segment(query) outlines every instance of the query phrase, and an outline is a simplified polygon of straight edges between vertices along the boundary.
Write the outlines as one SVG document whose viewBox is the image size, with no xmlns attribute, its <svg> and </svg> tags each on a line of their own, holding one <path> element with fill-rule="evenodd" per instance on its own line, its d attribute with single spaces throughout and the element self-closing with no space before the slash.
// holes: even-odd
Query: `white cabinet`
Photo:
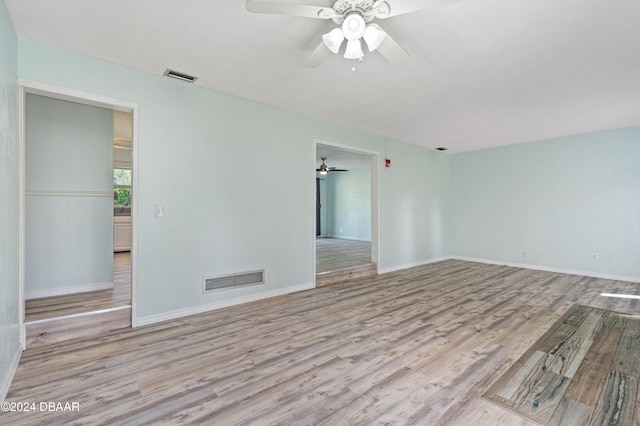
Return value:
<svg viewBox="0 0 640 426">
<path fill-rule="evenodd" d="M 114 246 L 113 248 L 114 252 L 127 251 L 131 250 L 132 233 L 131 220 L 131 216 L 114 216 L 113 234 L 113 238 Z"/>
</svg>

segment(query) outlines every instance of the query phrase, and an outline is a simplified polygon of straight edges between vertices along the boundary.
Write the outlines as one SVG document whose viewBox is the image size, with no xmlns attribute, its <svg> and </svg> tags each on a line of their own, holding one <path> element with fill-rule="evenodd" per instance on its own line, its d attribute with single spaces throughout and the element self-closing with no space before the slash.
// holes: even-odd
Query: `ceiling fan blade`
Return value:
<svg viewBox="0 0 640 426">
<path fill-rule="evenodd" d="M 247 0 L 246 3 L 246 9 L 253 13 L 274 14 L 324 19 L 330 19 L 335 13 L 332 8 L 328 7 L 291 3 L 267 1 Z"/>
<path fill-rule="evenodd" d="M 382 12 L 375 15 L 378 18 L 383 19 L 409 13 L 415 12 L 429 8 L 434 6 L 429 2 L 422 0 L 394 0 L 391 2 L 383 1 L 374 2 L 372 9 L 378 9 Z"/>
<path fill-rule="evenodd" d="M 309 56 L 305 62 L 303 66 L 313 68 L 318 67 L 325 58 L 331 54 L 330 50 L 326 46 L 324 42 L 320 42 L 320 43 Z"/>
<path fill-rule="evenodd" d="M 399 64 L 405 62 L 411 56 L 387 33 L 379 47 L 376 50 L 388 61 L 393 64 Z"/>
</svg>

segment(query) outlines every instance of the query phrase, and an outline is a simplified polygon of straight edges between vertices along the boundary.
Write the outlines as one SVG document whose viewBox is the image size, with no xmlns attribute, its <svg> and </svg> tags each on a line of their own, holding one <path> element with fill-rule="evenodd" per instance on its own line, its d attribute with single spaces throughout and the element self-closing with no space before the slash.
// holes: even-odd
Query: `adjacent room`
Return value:
<svg viewBox="0 0 640 426">
<path fill-rule="evenodd" d="M 640 3 L 635 0 L 585 1 L 244 0 L 172 2 L 1 0 L 0 17 L 0 424 L 12 424 L 439 425 L 640 425 L 640 32 Z"/>
<path fill-rule="evenodd" d="M 336 146 L 317 144 L 316 149 L 316 244 L 316 287 L 341 281 L 348 279 L 376 275 L 377 256 L 374 250 L 379 244 L 371 238 L 376 234 L 377 224 L 371 218 L 377 218 L 376 196 L 372 196 L 372 190 L 376 185 L 372 169 L 376 167 L 378 159 L 375 154 L 359 151 L 346 150 Z"/>
</svg>

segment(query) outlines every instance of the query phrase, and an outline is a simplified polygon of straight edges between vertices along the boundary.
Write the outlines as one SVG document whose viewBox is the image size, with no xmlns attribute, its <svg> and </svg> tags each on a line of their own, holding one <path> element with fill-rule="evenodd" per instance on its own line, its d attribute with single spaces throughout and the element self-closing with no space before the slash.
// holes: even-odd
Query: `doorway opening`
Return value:
<svg viewBox="0 0 640 426">
<path fill-rule="evenodd" d="M 25 348 L 135 325 L 136 248 L 137 244 L 137 192 L 134 178 L 137 171 L 137 104 L 36 82 L 20 81 L 19 115 L 20 123 L 20 303 L 22 323 L 22 343 Z M 127 246 L 115 249 L 116 218 L 127 216 L 128 236 L 119 231 Z M 128 184 L 116 183 L 116 168 L 128 170 Z M 120 207 L 118 195 L 126 199 Z M 126 160 L 118 151 L 126 152 Z"/>
<path fill-rule="evenodd" d="M 315 157 L 316 171 L 315 193 L 316 197 L 314 253 L 316 286 L 331 284 L 352 278 L 377 274 L 378 250 L 378 172 L 379 156 L 376 152 L 325 141 L 316 141 Z"/>
</svg>

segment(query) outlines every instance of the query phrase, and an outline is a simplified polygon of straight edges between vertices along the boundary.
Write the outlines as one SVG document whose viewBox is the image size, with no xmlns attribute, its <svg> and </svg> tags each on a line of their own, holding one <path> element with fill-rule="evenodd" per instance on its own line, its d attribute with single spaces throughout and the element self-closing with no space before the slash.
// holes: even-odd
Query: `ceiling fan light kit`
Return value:
<svg viewBox="0 0 640 426">
<path fill-rule="evenodd" d="M 307 61 L 308 66 L 318 66 L 320 61 L 318 53 L 325 47 L 334 54 L 338 54 L 345 39 L 347 43 L 343 57 L 350 59 L 362 60 L 364 56 L 362 49 L 362 39 L 367 45 L 369 52 L 377 51 L 390 62 L 399 62 L 409 57 L 408 53 L 377 24 L 370 22 L 374 19 L 383 19 L 395 16 L 418 11 L 428 7 L 427 2 L 415 0 L 336 0 L 331 8 L 326 7 L 274 1 L 252 0 L 246 0 L 246 7 L 249 12 L 278 14 L 321 19 L 330 19 L 340 27 L 322 35 L 322 41 Z M 384 49 L 377 50 L 384 43 Z"/>
<path fill-rule="evenodd" d="M 322 36 L 323 41 L 329 50 L 335 54 L 337 54 L 344 40 L 344 35 L 340 28 L 334 28 L 331 32 L 327 33 Z"/>
<path fill-rule="evenodd" d="M 372 52 L 378 48 L 383 41 L 386 35 L 386 33 L 381 27 L 376 24 L 371 24 L 367 26 L 364 32 L 363 37 L 368 47 L 370 52 Z"/>
<path fill-rule="evenodd" d="M 362 50 L 360 40 L 348 40 L 347 45 L 344 56 L 347 59 L 360 59 L 364 57 L 364 54 Z"/>
<path fill-rule="evenodd" d="M 362 15 L 358 12 L 351 12 L 345 17 L 341 28 L 345 38 L 348 40 L 359 40 L 363 35 L 365 31 L 366 24 Z"/>
</svg>

